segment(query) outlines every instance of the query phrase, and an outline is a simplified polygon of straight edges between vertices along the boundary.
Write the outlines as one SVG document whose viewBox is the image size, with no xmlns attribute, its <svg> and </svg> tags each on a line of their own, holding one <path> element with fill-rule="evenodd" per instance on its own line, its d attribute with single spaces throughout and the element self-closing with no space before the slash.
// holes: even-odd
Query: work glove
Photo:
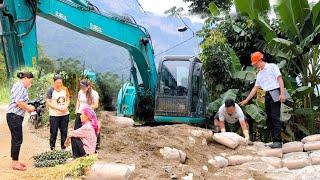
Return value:
<svg viewBox="0 0 320 180">
<path fill-rule="evenodd" d="M 245 139 L 245 143 L 248 144 L 250 143 L 250 139 L 249 132 L 248 130 L 244 130 L 243 132 Z"/>
</svg>

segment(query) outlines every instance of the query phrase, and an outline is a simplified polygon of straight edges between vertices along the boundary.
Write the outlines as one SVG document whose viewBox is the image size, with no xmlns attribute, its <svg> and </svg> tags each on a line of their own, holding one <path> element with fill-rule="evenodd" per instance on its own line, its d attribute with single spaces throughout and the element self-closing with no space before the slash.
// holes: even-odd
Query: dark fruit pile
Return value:
<svg viewBox="0 0 320 180">
<path fill-rule="evenodd" d="M 64 164 L 67 160 L 67 159 L 71 157 L 71 152 L 67 151 L 47 151 L 49 152 L 45 152 L 38 155 L 34 156 L 33 157 L 35 161 L 35 167 L 53 167 L 60 164 Z"/>
</svg>

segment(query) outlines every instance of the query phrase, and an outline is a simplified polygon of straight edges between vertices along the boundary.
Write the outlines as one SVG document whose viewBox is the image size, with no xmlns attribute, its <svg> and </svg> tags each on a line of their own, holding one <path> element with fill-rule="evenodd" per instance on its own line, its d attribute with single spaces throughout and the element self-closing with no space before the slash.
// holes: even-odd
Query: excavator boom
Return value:
<svg viewBox="0 0 320 180">
<path fill-rule="evenodd" d="M 114 16 L 108 16 L 101 13 L 98 8 L 86 0 L 5 0 L 0 2 L 1 39 L 8 73 L 11 77 L 13 72 L 22 66 L 33 66 L 38 63 L 36 17 L 39 16 L 80 33 L 95 37 L 102 40 L 115 44 L 124 48 L 128 51 L 132 60 L 131 77 L 132 82 L 124 84 L 118 94 L 117 107 L 117 113 L 126 116 L 138 116 L 143 115 L 142 119 L 146 119 L 164 121 L 197 122 L 198 120 L 203 121 L 203 116 L 204 112 L 202 106 L 198 103 L 200 95 L 199 90 L 201 83 L 201 74 L 196 74 L 198 71 L 202 73 L 200 62 L 192 57 L 173 57 L 165 60 L 163 65 L 159 65 L 165 69 L 159 73 L 163 78 L 159 83 L 154 58 L 154 52 L 150 35 L 145 28 L 127 19 Z M 168 60 L 179 62 L 172 66 L 165 67 Z M 143 85 L 138 84 L 136 67 L 141 77 Z M 185 121 L 173 116 L 187 116 L 192 118 Z M 195 85 L 194 80 L 195 76 L 197 83 L 195 88 L 190 85 Z M 168 120 L 164 117 L 168 117 L 175 120 Z M 168 77 L 161 75 L 163 72 Z M 181 62 L 185 61 L 180 68 Z M 155 95 L 158 90 L 159 96 Z M 167 84 L 169 79 L 171 84 Z M 155 111 L 155 106 L 159 109 Z M 166 91 L 170 91 L 169 95 Z"/>
<path fill-rule="evenodd" d="M 126 115 L 134 115 L 135 111 L 135 107 L 137 92 L 144 95 L 148 93 L 148 98 L 154 98 L 156 89 L 157 79 L 157 74 L 154 59 L 154 53 L 150 36 L 144 27 L 117 17 L 107 16 L 99 12 L 89 1 L 83 0 L 5 0 L 1 6 L 1 10 L 0 14 L 2 29 L 2 42 L 6 59 L 6 64 L 9 75 L 12 75 L 15 70 L 22 66 L 34 66 L 38 61 L 36 22 L 36 17 L 40 16 L 48 20 L 78 32 L 104 40 L 122 47 L 126 49 L 135 63 L 143 81 L 143 88 L 138 87 L 136 71 L 132 69 L 133 83 L 128 85 L 124 86 L 121 97 L 118 101 L 120 109 L 120 113 Z M 134 93 L 127 93 L 127 88 L 135 89 Z"/>
</svg>

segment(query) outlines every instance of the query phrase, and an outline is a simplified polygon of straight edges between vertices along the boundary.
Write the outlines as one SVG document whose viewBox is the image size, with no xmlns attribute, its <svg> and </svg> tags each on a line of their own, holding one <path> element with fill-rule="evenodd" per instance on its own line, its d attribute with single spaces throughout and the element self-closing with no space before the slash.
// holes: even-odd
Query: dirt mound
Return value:
<svg viewBox="0 0 320 180">
<path fill-rule="evenodd" d="M 252 174 L 244 171 L 240 172 L 235 171 L 229 167 L 222 169 L 215 168 L 208 164 L 208 160 L 216 155 L 224 154 L 231 155 L 249 155 L 253 153 L 245 147 L 241 146 L 235 150 L 232 150 L 223 146 L 210 141 L 206 142 L 204 136 L 196 137 L 192 131 L 194 132 L 198 130 L 207 131 L 208 130 L 192 126 L 179 124 L 177 125 L 167 125 L 150 127 L 146 126 L 142 126 L 126 128 L 118 128 L 108 126 L 108 122 L 112 115 L 105 112 L 100 114 L 100 119 L 102 122 L 102 137 L 101 146 L 102 148 L 99 152 L 100 159 L 110 162 L 129 164 L 135 164 L 136 169 L 134 173 L 134 179 L 155 179 L 170 178 L 170 176 L 175 175 L 180 178 L 189 174 L 189 173 L 193 173 L 195 179 L 209 179 L 213 178 L 236 179 L 248 178 L 252 177 Z M 187 159 L 185 163 L 181 164 L 164 160 L 159 150 L 164 147 L 169 147 L 184 151 L 187 155 Z M 208 172 L 204 171 L 202 166 L 208 166 L 209 168 Z M 234 172 L 239 175 L 235 176 L 235 174 L 229 172 Z M 192 141 L 189 139 L 195 139 Z"/>
</svg>

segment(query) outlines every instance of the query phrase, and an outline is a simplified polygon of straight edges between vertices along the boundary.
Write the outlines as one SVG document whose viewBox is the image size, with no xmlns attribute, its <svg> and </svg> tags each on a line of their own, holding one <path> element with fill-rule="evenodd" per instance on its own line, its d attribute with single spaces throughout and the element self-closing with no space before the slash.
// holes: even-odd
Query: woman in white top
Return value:
<svg viewBox="0 0 320 180">
<path fill-rule="evenodd" d="M 93 91 L 91 83 L 88 80 L 84 79 L 80 81 L 80 86 L 81 90 L 79 91 L 77 100 L 76 105 L 75 111 L 77 114 L 74 126 L 74 130 L 75 130 L 81 127 L 82 125 L 80 118 L 81 113 L 84 107 L 89 107 L 94 110 L 98 108 L 99 102 L 99 97 L 98 93 L 94 90 Z"/>
</svg>

